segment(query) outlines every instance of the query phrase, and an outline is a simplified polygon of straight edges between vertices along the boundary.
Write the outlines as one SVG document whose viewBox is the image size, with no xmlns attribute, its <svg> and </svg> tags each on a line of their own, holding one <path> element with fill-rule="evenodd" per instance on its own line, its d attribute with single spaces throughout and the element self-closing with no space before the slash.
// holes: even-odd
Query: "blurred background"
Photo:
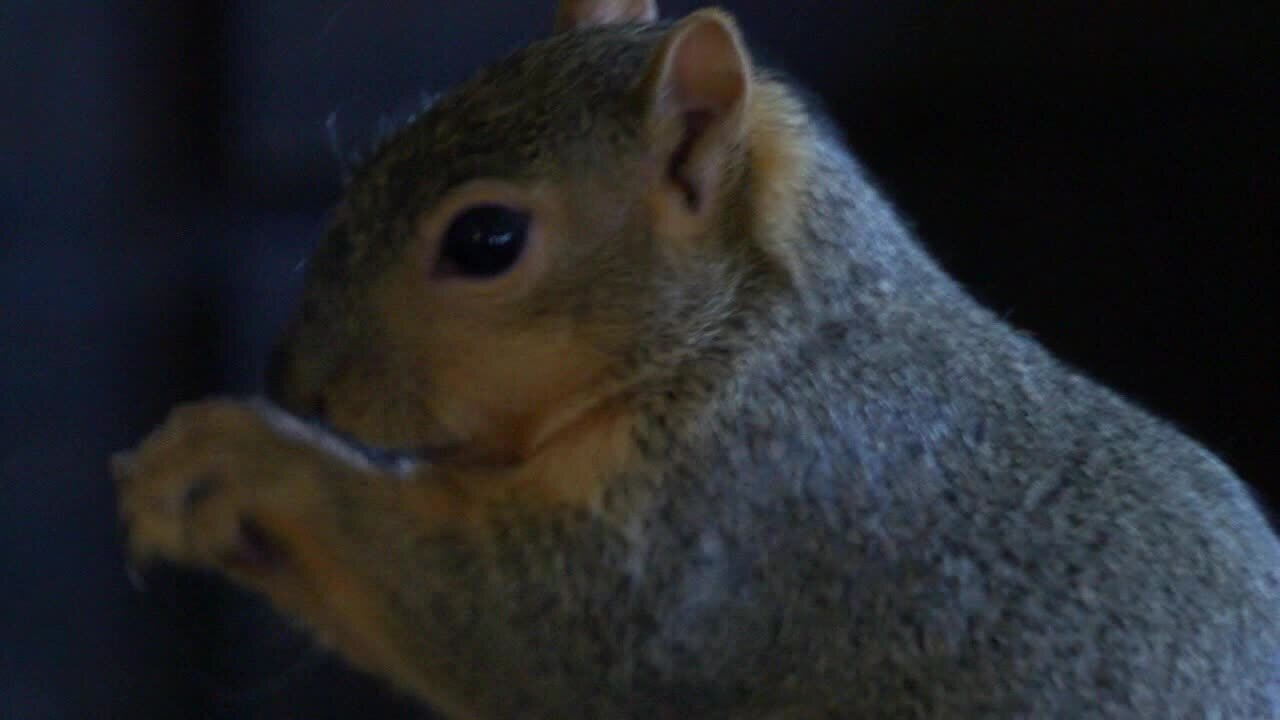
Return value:
<svg viewBox="0 0 1280 720">
<path fill-rule="evenodd" d="M 293 303 L 303 260 L 338 193 L 340 172 L 330 135 L 345 149 L 365 145 L 381 121 L 548 29 L 554 2 L 379 0 L 100 2 L 6 0 L 0 7 L 0 325 L 0 718 L 406 718 L 430 716 L 323 654 L 254 599 L 206 578 L 178 573 L 154 579 L 145 594 L 132 589 L 121 564 L 106 458 L 158 423 L 172 404 L 212 393 L 256 390 L 267 345 Z M 1280 159 L 1273 59 L 1278 18 L 1261 3 L 1088 3 L 780 2 L 725 0 L 752 39 L 824 98 L 859 154 L 944 263 L 977 294 L 1064 357 L 1199 436 L 1272 501 L 1280 458 L 1276 292 Z M 667 2 L 665 14 L 684 13 L 694 2 Z"/>
</svg>

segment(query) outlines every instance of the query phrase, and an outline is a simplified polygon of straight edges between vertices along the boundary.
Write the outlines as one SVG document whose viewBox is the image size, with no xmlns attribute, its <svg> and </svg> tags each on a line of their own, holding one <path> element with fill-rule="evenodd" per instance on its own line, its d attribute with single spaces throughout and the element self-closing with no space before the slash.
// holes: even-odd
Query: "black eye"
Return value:
<svg viewBox="0 0 1280 720">
<path fill-rule="evenodd" d="M 464 210 L 454 218 L 445 233 L 437 273 L 483 279 L 497 276 L 507 271 L 517 262 L 525 248 L 530 218 L 528 212 L 499 205 L 478 205 Z"/>
</svg>

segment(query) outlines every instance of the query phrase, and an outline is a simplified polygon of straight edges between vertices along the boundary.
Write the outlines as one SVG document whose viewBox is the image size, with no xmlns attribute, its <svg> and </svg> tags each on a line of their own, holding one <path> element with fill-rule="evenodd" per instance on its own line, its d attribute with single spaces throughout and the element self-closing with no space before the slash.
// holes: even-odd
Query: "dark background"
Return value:
<svg viewBox="0 0 1280 720">
<path fill-rule="evenodd" d="M 370 139 L 381 115 L 414 106 L 421 91 L 439 90 L 478 64 L 544 33 L 553 2 L 312 0 L 139 3 L 5 0 L 0 6 L 0 411 L 0 718 L 246 718 L 413 717 L 412 707 L 318 651 L 251 598 L 209 579 L 183 574 L 154 578 L 147 594 L 132 590 L 121 567 L 106 463 L 108 452 L 132 444 L 176 401 L 257 387 L 264 350 L 295 297 L 297 270 L 338 191 L 339 171 L 325 125 L 332 113 L 344 148 Z M 778 2 L 729 0 L 749 35 L 825 98 L 856 149 L 943 261 L 979 295 L 1063 356 L 1199 436 L 1271 498 L 1280 441 L 1276 340 L 1277 149 L 1275 18 L 1257 4 L 1075 3 Z M 666 4 L 667 14 L 691 8 L 683 2 Z"/>
</svg>

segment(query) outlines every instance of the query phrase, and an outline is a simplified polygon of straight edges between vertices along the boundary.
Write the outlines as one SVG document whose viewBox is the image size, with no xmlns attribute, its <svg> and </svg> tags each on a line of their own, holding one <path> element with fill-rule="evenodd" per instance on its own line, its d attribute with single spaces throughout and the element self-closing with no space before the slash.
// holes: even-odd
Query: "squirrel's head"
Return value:
<svg viewBox="0 0 1280 720">
<path fill-rule="evenodd" d="M 735 22 L 723 12 L 705 9 L 672 23 L 657 23 L 654 3 L 634 0 L 562 0 L 556 15 L 556 34 L 495 64 L 440 99 L 387 142 L 353 178 L 331 226 L 310 263 L 302 307 L 276 357 L 272 395 L 302 415 L 319 415 L 365 443 L 392 447 L 455 451 L 492 460 L 519 460 L 607 403 L 626 403 L 628 394 L 711 346 L 740 307 L 743 292 L 786 264 L 747 239 L 786 216 L 780 194 L 801 160 L 784 138 L 800 113 L 781 88 L 755 75 Z"/>
</svg>

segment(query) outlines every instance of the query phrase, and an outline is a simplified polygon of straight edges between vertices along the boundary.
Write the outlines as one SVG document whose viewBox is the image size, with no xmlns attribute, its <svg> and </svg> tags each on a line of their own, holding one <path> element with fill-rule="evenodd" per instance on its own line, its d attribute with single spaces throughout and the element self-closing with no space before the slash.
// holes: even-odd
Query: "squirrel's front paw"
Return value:
<svg viewBox="0 0 1280 720">
<path fill-rule="evenodd" d="M 289 530 L 305 525 L 304 516 L 316 495 L 315 473 L 308 471 L 305 451 L 276 432 L 268 415 L 260 408 L 234 400 L 208 400 L 180 407 L 132 453 L 120 453 L 111 460 L 118 487 L 120 512 L 132 558 L 140 562 L 158 559 L 240 573 L 263 573 L 279 569 L 287 560 Z"/>
</svg>

